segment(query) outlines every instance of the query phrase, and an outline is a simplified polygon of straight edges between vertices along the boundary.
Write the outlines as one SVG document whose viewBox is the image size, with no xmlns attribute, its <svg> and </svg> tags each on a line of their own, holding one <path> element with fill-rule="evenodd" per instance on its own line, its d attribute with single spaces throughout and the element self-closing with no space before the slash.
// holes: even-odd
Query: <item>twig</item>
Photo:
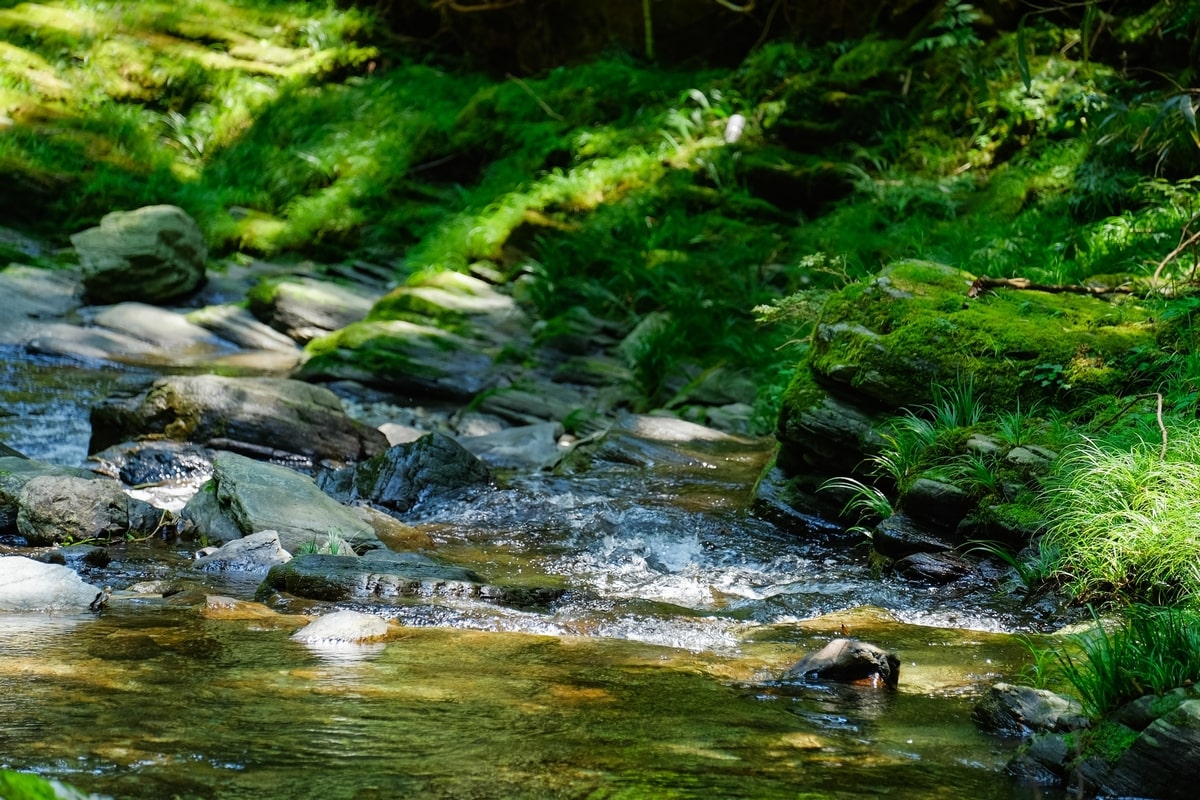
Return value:
<svg viewBox="0 0 1200 800">
<path fill-rule="evenodd" d="M 740 13 L 748 13 L 752 11 L 756 4 L 756 0 L 748 0 L 744 5 L 740 6 L 730 0 L 713 0 L 720 5 L 730 10 Z"/>
<path fill-rule="evenodd" d="M 1179 256 L 1186 248 L 1195 244 L 1200 240 L 1200 230 L 1188 236 L 1188 231 L 1191 226 L 1199 217 L 1193 217 L 1184 227 L 1181 233 L 1181 240 L 1177 247 L 1170 252 L 1163 260 L 1159 262 L 1154 273 L 1153 278 L 1157 282 L 1163 270 L 1168 264 Z"/>
<path fill-rule="evenodd" d="M 1052 293 L 1071 293 L 1093 295 L 1100 295 L 1114 293 L 1132 293 L 1132 289 L 1126 286 L 1110 287 L 1071 285 L 1039 284 L 1024 278 L 994 278 L 986 276 L 980 276 L 973 281 L 967 293 L 969 298 L 976 298 L 986 290 L 999 287 L 1023 290 L 1041 291 Z"/>
<path fill-rule="evenodd" d="M 564 117 L 553 110 L 542 100 L 538 96 L 527 83 L 515 75 L 507 74 L 506 77 L 515 83 L 534 99 L 546 114 L 557 121 L 564 121 Z"/>
</svg>

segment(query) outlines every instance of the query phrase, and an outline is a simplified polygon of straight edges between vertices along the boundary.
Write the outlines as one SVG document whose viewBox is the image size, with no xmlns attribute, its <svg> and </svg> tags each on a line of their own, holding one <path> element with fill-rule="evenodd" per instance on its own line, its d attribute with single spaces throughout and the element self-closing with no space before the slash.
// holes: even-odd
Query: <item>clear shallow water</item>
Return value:
<svg viewBox="0 0 1200 800">
<path fill-rule="evenodd" d="M 567 594 L 549 608 L 515 609 L 479 602 L 426 599 L 375 611 L 400 623 L 402 638 L 372 647 L 318 650 L 290 641 L 288 620 L 214 620 L 201 613 L 205 593 L 251 598 L 257 581 L 231 581 L 186 571 L 187 543 L 113 547 L 112 566 L 80 569 L 88 581 L 122 588 L 137 580 L 170 578 L 190 589 L 169 601 L 116 601 L 101 617 L 0 617 L 0 765 L 66 779 L 86 789 L 126 798 L 527 798 L 636 798 L 1047 797 L 1017 787 L 999 771 L 1014 745 L 977 734 L 968 716 L 975 698 L 989 682 L 1019 673 L 1027 651 L 1015 637 L 995 632 L 1037 627 L 1037 615 L 981 585 L 950 592 L 872 575 L 865 554 L 836 533 L 798 536 L 747 513 L 754 483 L 771 453 L 768 444 L 687 439 L 634 428 L 558 475 L 515 476 L 476 500 L 425 506 L 406 520 L 434 540 L 438 556 L 475 569 L 494 584 L 563 587 Z M 36 458 L 79 465 L 86 451 L 87 409 L 97 397 L 145 378 L 109 370 L 77 370 L 66 362 L 5 363 L 0 439 Z M 841 626 L 902 656 L 899 691 L 780 686 L 773 680 L 793 662 L 838 634 Z M 320 613 L 329 607 L 289 600 L 278 611 Z"/>
</svg>

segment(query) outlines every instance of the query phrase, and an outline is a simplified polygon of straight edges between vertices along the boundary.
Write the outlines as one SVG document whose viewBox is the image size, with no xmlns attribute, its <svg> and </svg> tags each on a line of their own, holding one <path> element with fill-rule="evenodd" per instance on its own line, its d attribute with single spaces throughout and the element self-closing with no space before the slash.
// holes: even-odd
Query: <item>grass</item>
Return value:
<svg viewBox="0 0 1200 800">
<path fill-rule="evenodd" d="M 1148 694 L 1161 695 L 1180 686 L 1190 685 L 1200 679 L 1200 616 L 1192 611 L 1135 604 L 1126 608 L 1120 621 L 1114 624 L 1105 622 L 1093 611 L 1094 626 L 1086 632 L 1069 636 L 1067 647 L 1057 651 L 1062 676 L 1078 695 L 1088 715 L 1097 719 L 1131 701 Z M 1045 663 L 1045 651 L 1035 653 L 1035 663 Z"/>
<path fill-rule="evenodd" d="M 1166 451 L 1156 439 L 1088 439 L 1064 453 L 1042 499 L 1050 525 L 1041 543 L 1045 551 L 1053 556 L 1053 570 L 1076 599 L 1088 601 L 1120 597 L 1132 601 L 1200 606 L 1200 498 L 1195 487 L 1200 484 L 1200 425 L 1193 420 L 1172 423 Z"/>
</svg>

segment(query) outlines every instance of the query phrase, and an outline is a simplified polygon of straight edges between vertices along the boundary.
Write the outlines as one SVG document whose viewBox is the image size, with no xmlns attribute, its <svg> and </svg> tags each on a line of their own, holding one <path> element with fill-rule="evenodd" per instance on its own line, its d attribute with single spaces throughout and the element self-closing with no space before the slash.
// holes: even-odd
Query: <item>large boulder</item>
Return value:
<svg viewBox="0 0 1200 800">
<path fill-rule="evenodd" d="M 100 477 L 92 472 L 79 468 L 62 466 L 25 458 L 19 455 L 0 455 L 0 536 L 16 533 L 17 514 L 20 508 L 19 496 L 22 489 L 32 478 L 40 476 L 68 476 L 86 479 L 95 479 Z"/>
<path fill-rule="evenodd" d="M 20 556 L 0 557 L 0 612 L 23 612 L 46 611 L 53 612 L 86 610 L 101 591 L 98 587 L 85 583 L 74 570 L 60 565 L 44 563 Z"/>
<path fill-rule="evenodd" d="M 292 554 L 303 549 L 329 549 L 344 541 L 359 552 L 383 547 L 374 530 L 351 509 L 339 503 L 320 490 L 311 478 L 288 468 L 258 461 L 232 453 L 222 453 L 214 461 L 212 478 L 182 510 L 181 517 L 195 527 L 198 533 L 211 542 L 224 542 L 265 531 L 276 531 L 283 548 Z"/>
<path fill-rule="evenodd" d="M 342 502 L 365 501 L 393 512 L 407 512 L 420 502 L 429 498 L 458 496 L 468 490 L 490 485 L 492 475 L 486 465 L 454 440 L 441 434 L 431 433 L 411 443 L 396 445 L 369 460 L 347 468 L 321 473 L 317 481 L 323 490 Z"/>
<path fill-rule="evenodd" d="M 140 538 L 153 534 L 166 522 L 169 514 L 143 501 L 128 496 L 115 481 L 90 479 L 72 476 L 42 475 L 30 479 L 22 487 L 18 495 L 17 529 L 29 545 L 47 545 L 67 541 L 97 540 L 106 542 L 132 536 Z"/>
<path fill-rule="evenodd" d="M 199 228 L 183 210 L 175 206 L 157 205 L 126 212 L 113 212 L 102 218 L 99 226 L 85 230 L 70 237 L 81 262 L 86 297 L 91 303 L 103 304 L 131 300 L 153 303 L 163 303 L 183 297 L 197 289 L 204 281 L 207 250 Z"/>
<path fill-rule="evenodd" d="M 1114 796 L 1139 796 L 1159 798 L 1163 800 L 1189 800 L 1195 796 L 1196 789 L 1195 780 L 1200 774 L 1200 699 L 1193 698 L 1184 701 L 1172 711 L 1158 718 L 1142 731 L 1101 783 L 1102 792 Z"/>
<path fill-rule="evenodd" d="M 388 444 L 385 435 L 346 416 L 336 395 L 324 388 L 287 378 L 232 378 L 215 375 L 172 376 L 155 382 L 147 392 L 131 398 L 112 398 L 91 409 L 92 435 L 89 452 L 97 452 L 119 442 L 146 437 L 165 438 L 247 453 L 265 459 L 278 460 L 305 466 L 328 460 L 337 462 L 356 461 L 384 450 Z"/>
<path fill-rule="evenodd" d="M 1058 408 L 1124 389 L 1129 377 L 1121 366 L 1131 351 L 1155 352 L 1157 348 L 1153 311 L 1130 302 L 1118 307 L 1098 296 L 1000 288 L 979 293 L 971 273 L 931 262 L 903 260 L 886 267 L 872 280 L 847 286 L 824 303 L 809 353 L 784 397 L 777 433 L 785 448 L 780 461 L 827 469 L 832 454 L 837 472 L 856 465 L 875 443 L 867 429 L 876 414 L 932 402 L 934 385 L 953 385 L 960 375 L 971 375 L 976 395 L 1029 408 L 1036 402 L 1054 400 Z M 854 410 L 850 425 L 838 420 L 841 406 Z M 1073 390 L 1065 396 L 1060 390 L 1069 383 Z"/>
<path fill-rule="evenodd" d="M 783 681 L 798 681 L 817 680 L 896 688 L 899 677 L 900 662 L 897 656 L 874 645 L 853 639 L 839 638 L 832 641 L 818 652 L 806 655 L 783 674 Z"/>
</svg>

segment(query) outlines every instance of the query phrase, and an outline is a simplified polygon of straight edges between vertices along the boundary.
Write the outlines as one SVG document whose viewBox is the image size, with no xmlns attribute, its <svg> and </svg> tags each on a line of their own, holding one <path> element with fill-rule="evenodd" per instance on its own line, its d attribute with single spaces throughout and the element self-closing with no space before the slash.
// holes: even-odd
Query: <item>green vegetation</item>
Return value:
<svg viewBox="0 0 1200 800">
<path fill-rule="evenodd" d="M 1062 647 L 1041 648 L 1030 645 L 1034 660 L 1032 669 L 1038 684 L 1043 686 L 1058 679 L 1066 682 L 1080 699 L 1087 714 L 1097 720 L 1131 701 L 1150 694 L 1159 695 L 1162 700 L 1156 704 L 1159 711 L 1169 710 L 1174 700 L 1162 696 L 1173 689 L 1200 681 L 1200 615 L 1193 611 L 1136 604 L 1125 608 L 1119 620 L 1103 620 L 1093 611 L 1093 626 L 1083 632 L 1069 635 Z"/>
</svg>

